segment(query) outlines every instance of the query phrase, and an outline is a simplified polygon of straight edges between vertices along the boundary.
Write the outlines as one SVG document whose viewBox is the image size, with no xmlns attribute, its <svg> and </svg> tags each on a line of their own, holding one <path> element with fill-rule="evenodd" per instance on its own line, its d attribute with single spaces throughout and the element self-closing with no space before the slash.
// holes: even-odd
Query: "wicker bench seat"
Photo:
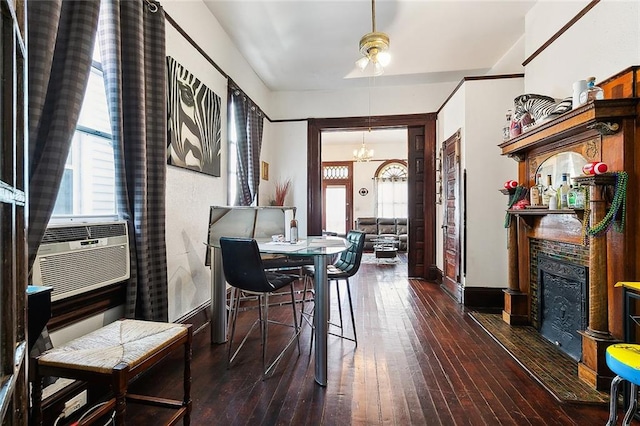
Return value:
<svg viewBox="0 0 640 426">
<path fill-rule="evenodd" d="M 71 341 L 64 345 L 45 352 L 34 360 L 33 365 L 34 380 L 32 392 L 34 424 L 39 425 L 42 421 L 41 403 L 42 387 L 42 378 L 46 376 L 63 377 L 95 383 L 100 383 L 110 386 L 113 394 L 108 402 L 80 424 L 89 424 L 115 408 L 116 425 L 125 425 L 126 400 L 173 408 L 177 410 L 168 424 L 174 424 L 182 417 L 184 425 L 189 425 L 191 408 L 190 390 L 191 378 L 190 364 L 191 358 L 192 332 L 191 325 L 133 320 L 120 320 Z M 182 347 L 184 351 L 184 396 L 182 401 L 138 395 L 127 394 L 128 383 L 138 375 L 147 370 L 172 352 Z"/>
</svg>

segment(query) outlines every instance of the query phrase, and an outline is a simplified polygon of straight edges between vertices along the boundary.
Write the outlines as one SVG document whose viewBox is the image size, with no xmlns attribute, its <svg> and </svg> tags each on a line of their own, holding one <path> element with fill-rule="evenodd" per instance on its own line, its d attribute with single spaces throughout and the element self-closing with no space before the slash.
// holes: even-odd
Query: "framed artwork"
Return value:
<svg viewBox="0 0 640 426">
<path fill-rule="evenodd" d="M 261 176 L 262 180 L 268 181 L 269 179 L 269 163 L 262 161 L 261 164 Z"/>
<path fill-rule="evenodd" d="M 221 153 L 221 99 L 198 79 L 175 60 L 171 57 L 167 57 L 168 76 L 167 80 L 168 120 L 168 139 L 167 160 L 168 164 L 196 171 L 218 177 L 220 176 Z"/>
</svg>

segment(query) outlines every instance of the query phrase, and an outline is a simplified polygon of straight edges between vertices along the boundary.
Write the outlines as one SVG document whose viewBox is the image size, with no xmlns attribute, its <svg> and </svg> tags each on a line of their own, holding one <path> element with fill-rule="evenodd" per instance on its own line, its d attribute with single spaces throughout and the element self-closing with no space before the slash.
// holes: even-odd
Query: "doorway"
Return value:
<svg viewBox="0 0 640 426">
<path fill-rule="evenodd" d="M 409 276 L 434 281 L 440 277 L 435 261 L 435 163 L 436 113 L 424 114 L 344 118 L 308 119 L 308 148 L 307 152 L 308 166 L 308 200 L 307 219 L 309 235 L 318 235 L 322 232 L 324 199 L 322 188 L 322 150 L 321 143 L 323 131 L 336 130 L 355 130 L 401 128 L 407 128 L 408 167 L 409 173 L 408 187 L 409 191 L 408 198 L 409 209 L 408 214 L 409 227 L 407 260 Z"/>
<path fill-rule="evenodd" d="M 323 232 L 329 232 L 344 236 L 348 231 L 352 229 L 353 205 L 353 164 L 349 161 L 341 161 L 339 162 L 323 162 L 323 180 L 322 184 L 323 198 Z"/>
</svg>

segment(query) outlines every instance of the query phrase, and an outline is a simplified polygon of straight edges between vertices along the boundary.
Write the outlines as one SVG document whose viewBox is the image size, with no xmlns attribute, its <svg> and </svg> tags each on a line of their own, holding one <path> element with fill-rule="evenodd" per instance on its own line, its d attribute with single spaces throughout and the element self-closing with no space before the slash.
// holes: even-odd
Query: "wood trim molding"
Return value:
<svg viewBox="0 0 640 426">
<path fill-rule="evenodd" d="M 524 67 L 528 64 L 539 55 L 556 40 L 571 27 L 591 10 L 596 5 L 601 1 L 599 0 L 592 0 L 589 4 L 582 9 L 575 17 L 568 22 L 559 30 L 553 35 L 541 46 L 533 53 L 528 57 L 525 60 L 522 64 Z"/>
<path fill-rule="evenodd" d="M 211 314 L 210 310 L 211 304 L 211 300 L 207 300 L 197 307 L 182 316 L 174 321 L 174 323 L 185 324 L 189 323 L 193 325 L 194 335 L 202 331 L 210 323 L 211 319 Z"/>
<path fill-rule="evenodd" d="M 463 287 L 463 294 L 464 306 L 468 307 L 488 309 L 504 309 L 504 288 L 480 287 Z"/>
<path fill-rule="evenodd" d="M 321 118 L 308 120 L 307 149 L 308 174 L 307 181 L 307 231 L 309 235 L 319 235 L 322 231 L 322 203 L 321 188 L 322 182 L 321 161 L 321 131 L 326 130 L 342 129 L 347 130 L 397 128 L 421 128 L 424 134 L 423 149 L 430 156 L 420 163 L 421 171 L 430 179 L 435 179 L 435 121 L 438 116 L 434 113 L 363 117 Z M 427 279 L 432 278 L 430 272 L 435 263 L 435 209 L 425 209 L 421 214 L 420 221 L 424 221 L 424 226 L 412 227 L 417 232 L 423 232 L 424 247 L 420 248 L 416 253 L 423 268 L 416 276 Z M 435 188 L 430 185 L 423 185 L 421 197 L 425 200 L 425 205 L 435 206 Z"/>
<path fill-rule="evenodd" d="M 522 78 L 524 78 L 524 74 L 519 73 L 515 74 L 506 74 L 496 75 L 478 76 L 474 76 L 464 77 L 445 100 L 435 113 L 438 115 L 448 102 L 455 94 L 466 81 L 494 80 L 497 79 Z"/>
<path fill-rule="evenodd" d="M 125 303 L 126 289 L 126 282 L 115 284 L 72 297 L 52 302 L 52 315 L 47 324 L 49 331 L 53 331 L 65 327 L 82 320 L 116 307 Z"/>
</svg>

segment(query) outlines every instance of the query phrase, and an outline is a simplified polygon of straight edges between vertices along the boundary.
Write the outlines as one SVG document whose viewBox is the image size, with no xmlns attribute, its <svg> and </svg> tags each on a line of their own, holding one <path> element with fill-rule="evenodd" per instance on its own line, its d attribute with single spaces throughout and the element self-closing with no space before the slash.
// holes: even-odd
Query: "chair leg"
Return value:
<svg viewBox="0 0 640 426">
<path fill-rule="evenodd" d="M 342 312 L 341 299 L 339 287 L 339 280 L 335 280 L 336 286 L 336 292 L 338 305 L 339 319 L 339 326 L 341 334 L 341 336 L 344 334 L 343 329 L 343 319 Z"/>
<path fill-rule="evenodd" d="M 230 313 L 231 325 L 231 332 L 229 337 L 228 348 L 228 367 L 230 366 L 232 359 L 232 354 L 231 356 L 232 349 L 232 345 L 235 333 L 236 325 L 237 314 L 239 309 L 239 290 L 236 288 L 231 288 L 231 309 Z"/>
<path fill-rule="evenodd" d="M 266 361 L 267 350 L 268 336 L 268 293 L 261 294 L 261 302 L 263 305 L 260 311 L 261 330 L 262 342 L 262 366 L 263 376 L 265 375 Z"/>
<path fill-rule="evenodd" d="M 300 332 L 300 328 L 297 321 L 296 302 L 293 284 L 290 284 L 290 292 L 293 318 L 294 324 L 293 323 L 294 335 L 292 336 L 287 344 L 281 351 L 271 362 L 267 367 L 266 364 L 266 358 L 263 358 L 264 365 L 263 368 L 263 381 L 273 372 L 285 353 L 293 343 L 295 340 L 297 343 L 299 355 L 301 353 L 299 336 Z M 266 306 L 265 308 L 265 315 L 264 319 L 265 327 L 265 336 L 267 335 L 268 325 L 268 318 L 266 314 Z M 264 344 L 266 347 L 267 341 L 265 338 Z"/>
<path fill-rule="evenodd" d="M 303 278 L 303 288 L 301 304 L 300 319 L 300 326 L 302 327 L 305 311 L 304 312 L 305 305 L 306 295 L 309 289 L 309 285 L 308 285 L 310 278 L 308 275 L 304 275 Z"/>
<path fill-rule="evenodd" d="M 357 347 L 357 340 L 356 327 L 354 314 L 352 300 L 350 289 L 350 284 L 348 278 L 346 280 L 346 284 L 348 299 L 352 324 L 354 338 L 354 342 Z"/>
<path fill-rule="evenodd" d="M 298 352 L 299 355 L 301 351 L 300 346 L 299 333 L 300 335 L 300 326 L 298 325 L 296 309 L 296 303 L 293 285 L 292 283 L 290 286 L 290 292 L 291 296 L 294 325 L 295 334 L 297 342 Z"/>
<path fill-rule="evenodd" d="M 241 297 L 241 291 L 236 288 L 232 289 L 238 293 L 235 296 L 235 300 L 233 310 L 233 314 L 232 329 L 230 339 L 228 345 L 228 355 L 230 355 L 228 359 L 228 369 L 234 360 L 256 326 L 260 323 L 259 319 L 254 322 L 233 354 L 231 355 L 233 340 L 235 332 L 235 328 L 237 317 L 239 310 Z"/>
<path fill-rule="evenodd" d="M 615 376 L 611 383 L 610 394 L 610 405 L 609 403 L 610 410 L 610 414 L 609 419 L 606 426 L 615 426 L 617 419 L 617 414 L 618 392 L 619 384 L 623 379 L 619 376 Z"/>
<path fill-rule="evenodd" d="M 622 424 L 625 426 L 629 426 L 634 416 L 637 409 L 637 394 L 638 388 L 635 383 L 631 383 L 630 398 L 629 407 L 626 413 Z"/>
</svg>

